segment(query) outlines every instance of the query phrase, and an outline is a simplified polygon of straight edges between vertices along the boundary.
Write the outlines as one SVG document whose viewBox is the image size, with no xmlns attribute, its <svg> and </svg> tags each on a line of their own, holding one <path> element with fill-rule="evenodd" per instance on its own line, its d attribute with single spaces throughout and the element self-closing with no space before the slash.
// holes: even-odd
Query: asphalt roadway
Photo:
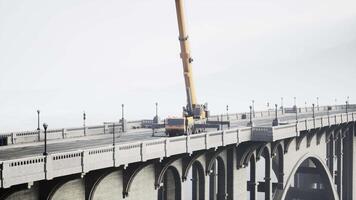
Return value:
<svg viewBox="0 0 356 200">
<path fill-rule="evenodd" d="M 93 136 L 80 137 L 67 139 L 52 140 L 48 142 L 47 146 L 47 150 L 49 154 L 76 150 L 80 150 L 108 145 L 113 144 L 113 139 L 112 135 L 97 135 Z M 0 161 L 9 160 L 25 157 L 35 156 L 42 155 L 44 149 L 44 145 L 43 141 L 39 142 L 23 144 L 18 144 L 0 147 Z M 115 137 L 116 144 L 138 141 L 145 141 L 155 139 L 161 137 L 166 137 L 163 129 L 157 131 L 153 137 L 151 129 L 137 129 L 135 130 L 130 130 L 124 133 L 118 133 L 116 139 Z M 254 126 L 272 126 L 273 115 L 271 111 L 271 117 L 263 118 L 257 118 L 253 119 Z M 231 122 L 231 128 L 242 127 L 246 127 L 249 120 L 238 120 Z M 295 114 L 286 114 L 279 116 L 279 121 L 287 121 L 295 119 Z M 298 119 L 308 118 L 312 117 L 312 113 L 298 113 Z M 330 115 L 338 113 L 346 112 L 343 110 L 336 111 L 330 111 Z M 318 112 L 314 114 L 317 116 L 326 115 L 326 112 Z"/>
</svg>

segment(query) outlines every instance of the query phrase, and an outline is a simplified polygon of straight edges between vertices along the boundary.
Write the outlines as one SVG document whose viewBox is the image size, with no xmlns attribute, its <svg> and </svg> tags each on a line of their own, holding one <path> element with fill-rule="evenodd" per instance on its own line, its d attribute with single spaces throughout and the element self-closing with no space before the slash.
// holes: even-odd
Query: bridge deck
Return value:
<svg viewBox="0 0 356 200">
<path fill-rule="evenodd" d="M 283 125 L 271 128 L 272 118 L 261 118 L 254 120 L 255 128 L 246 127 L 248 120 L 238 121 L 234 121 L 231 128 L 227 130 L 215 131 L 187 136 L 182 136 L 169 138 L 165 137 L 152 137 L 152 130 L 142 130 L 142 132 L 131 131 L 118 138 L 115 146 L 112 145 L 112 137 L 105 136 L 91 139 L 83 137 L 73 141 L 67 141 L 55 142 L 48 145 L 49 152 L 49 156 L 42 156 L 43 144 L 39 143 L 20 147 L 15 145 L 0 148 L 0 164 L 1 168 L 0 186 L 6 188 L 13 185 L 31 182 L 45 179 L 49 180 L 56 177 L 79 173 L 86 173 L 93 170 L 110 167 L 123 165 L 127 165 L 131 163 L 166 157 L 173 155 L 185 153 L 191 153 L 195 151 L 219 147 L 234 144 L 238 144 L 247 141 L 263 141 L 260 136 L 254 138 L 254 134 L 272 136 L 272 138 L 267 138 L 266 141 L 272 141 L 281 136 L 285 138 L 294 137 L 301 131 L 323 127 L 355 120 L 356 114 L 351 111 L 346 115 L 344 110 L 330 112 L 330 117 L 324 112 L 317 113 L 315 119 L 310 119 L 311 113 L 299 114 L 299 123 L 295 123 L 295 114 L 287 114 L 280 117 L 280 121 L 285 121 L 291 123 L 288 125 Z M 163 135 L 163 129 L 157 133 Z"/>
<path fill-rule="evenodd" d="M 47 150 L 50 154 L 54 153 L 70 151 L 77 150 L 81 150 L 110 145 L 113 142 L 112 135 L 101 135 L 99 136 L 91 136 L 74 138 L 62 141 L 58 140 L 52 140 L 47 146 Z M 35 143 L 5 146 L 0 146 L 0 161 L 3 160 L 15 159 L 24 157 L 40 155 L 43 153 L 43 142 L 35 142 Z M 133 130 L 126 133 L 119 133 L 123 135 L 116 137 L 116 144 L 129 143 L 127 142 L 146 141 L 156 139 L 159 137 L 164 137 L 164 131 L 160 130 L 152 136 L 152 129 L 142 129 L 140 130 Z M 272 122 L 273 118 L 269 117 L 270 118 L 257 118 L 253 120 L 256 130 L 259 130 L 263 129 L 264 134 L 271 130 L 265 127 L 271 127 Z M 242 128 L 247 127 L 248 120 L 241 120 L 237 121 L 233 121 L 231 125 L 231 129 L 236 128 Z M 295 118 L 295 114 L 286 114 L 278 118 L 284 122 L 289 121 L 293 121 Z M 311 116 L 311 113 L 305 113 L 298 116 L 301 121 Z M 327 114 L 324 112 L 320 112 L 315 114 L 316 117 L 321 116 Z M 333 114 L 343 113 L 345 111 L 336 111 L 330 112 L 331 116 Z M 293 128 L 295 126 L 292 124 Z"/>
</svg>

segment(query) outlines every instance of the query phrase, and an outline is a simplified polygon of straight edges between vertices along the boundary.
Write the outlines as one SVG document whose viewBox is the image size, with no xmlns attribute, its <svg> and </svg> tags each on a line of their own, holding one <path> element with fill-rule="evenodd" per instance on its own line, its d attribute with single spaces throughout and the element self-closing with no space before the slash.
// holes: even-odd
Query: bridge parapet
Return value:
<svg viewBox="0 0 356 200">
<path fill-rule="evenodd" d="M 252 141 L 260 141 L 271 142 L 287 138 L 296 137 L 298 136 L 297 127 L 296 129 L 296 124 L 286 124 L 288 125 L 283 125 L 272 127 L 253 127 L 252 130 Z"/>
<path fill-rule="evenodd" d="M 53 140 L 57 139 L 61 139 L 77 137 L 81 137 L 89 135 L 112 134 L 113 130 L 112 124 L 115 123 L 115 133 L 121 132 L 121 123 L 115 122 L 111 122 L 109 123 L 104 123 L 104 125 L 89 126 L 83 127 L 78 127 L 55 129 L 51 129 L 47 131 L 47 139 Z M 31 131 L 25 131 L 6 133 L 0 133 L 0 146 L 4 145 L 20 143 L 37 142 L 43 140 L 44 137 L 43 130 L 33 130 Z M 229 118 L 229 120 L 241 120 L 243 115 L 246 116 L 246 120 L 249 120 L 249 115 L 246 113 L 234 113 L 226 115 L 215 115 L 208 117 L 211 119 L 220 119 Z M 336 105 L 338 106 L 320 106 L 319 109 L 315 108 L 315 113 L 322 112 L 326 112 L 331 107 L 331 110 L 346 110 L 346 105 Z M 274 110 L 266 110 L 264 111 L 258 111 L 254 112 L 254 118 L 270 117 L 274 117 Z M 127 121 L 129 129 L 140 127 L 141 123 L 146 120 Z M 346 113 L 342 114 L 342 118 L 335 118 L 337 124 L 344 122 L 347 118 L 351 119 L 353 117 L 350 113 L 347 117 Z M 313 108 L 307 107 L 298 109 L 298 113 L 311 113 Z M 356 109 L 356 104 L 348 105 L 349 110 Z M 307 128 L 313 127 L 314 123 L 312 120 L 312 122 L 308 121 Z M 285 113 L 280 109 L 278 111 L 278 115 Z M 322 119 L 322 120 L 324 124 L 324 119 Z M 316 123 L 320 123 L 318 120 Z"/>
<path fill-rule="evenodd" d="M 221 147 L 232 144 L 237 144 L 248 141 L 266 141 L 270 142 L 286 138 L 297 137 L 300 131 L 332 125 L 334 123 L 343 123 L 348 122 L 346 115 L 337 114 L 330 117 L 335 119 L 329 122 L 329 116 L 319 118 L 315 120 L 316 122 L 314 127 L 314 119 L 310 119 L 301 120 L 297 123 L 291 121 L 291 123 L 274 127 L 246 127 L 203 133 L 192 135 L 167 138 L 160 138 L 142 141 L 116 144 L 115 146 L 110 145 L 82 150 L 51 154 L 47 156 L 35 156 L 24 158 L 9 160 L 0 162 L 1 170 L 0 177 L 1 187 L 6 188 L 15 185 L 48 179 L 47 180 L 71 174 L 84 174 L 93 170 L 110 167 L 126 166 L 131 163 L 139 162 L 154 159 L 160 159 L 174 155 L 187 153 L 191 153 L 195 151 Z M 348 114 L 349 121 L 354 120 L 353 113 Z"/>
</svg>

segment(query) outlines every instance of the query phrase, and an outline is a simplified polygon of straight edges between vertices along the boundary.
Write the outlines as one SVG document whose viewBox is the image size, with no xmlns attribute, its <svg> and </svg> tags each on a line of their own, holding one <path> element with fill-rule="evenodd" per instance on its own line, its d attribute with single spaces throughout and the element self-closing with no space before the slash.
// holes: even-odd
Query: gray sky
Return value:
<svg viewBox="0 0 356 200">
<path fill-rule="evenodd" d="M 104 121 L 111 121 L 120 118 L 121 103 L 125 103 L 128 119 L 151 118 L 154 114 L 154 102 L 160 102 L 160 112 L 162 116 L 179 115 L 186 100 L 181 62 L 179 56 L 178 32 L 173 0 L 142 0 L 132 1 L 110 0 L 67 0 L 59 1 L 37 0 L 0 0 L 0 131 L 31 129 L 36 129 L 36 108 L 42 110 L 42 120 L 47 121 L 50 127 L 81 126 L 83 109 L 87 112 L 88 124 L 99 124 Z M 186 1 L 186 7 L 192 54 L 194 59 L 193 68 L 198 98 L 201 103 L 208 102 L 210 109 L 213 113 L 223 112 L 227 103 L 232 111 L 247 111 L 251 100 L 256 99 L 256 109 L 265 109 L 267 101 L 280 104 L 280 97 L 284 97 L 286 105 L 291 105 L 295 95 L 299 104 L 304 106 L 305 100 L 309 104 L 316 101 L 316 96 L 320 96 L 320 104 L 334 104 L 335 96 L 339 103 L 344 103 L 346 96 L 350 96 L 352 104 L 356 96 L 355 92 L 356 56 L 356 0 L 272 0 L 268 1 L 256 0 L 198 0 Z"/>
</svg>

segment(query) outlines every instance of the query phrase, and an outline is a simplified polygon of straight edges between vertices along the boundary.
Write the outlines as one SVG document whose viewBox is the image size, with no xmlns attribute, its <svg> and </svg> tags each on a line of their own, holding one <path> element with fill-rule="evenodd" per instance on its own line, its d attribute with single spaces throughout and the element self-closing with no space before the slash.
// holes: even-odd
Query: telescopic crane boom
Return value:
<svg viewBox="0 0 356 200">
<path fill-rule="evenodd" d="M 194 87 L 192 71 L 192 64 L 191 64 L 193 60 L 191 57 L 190 52 L 189 41 L 189 37 L 186 30 L 185 20 L 185 16 L 183 8 L 183 1 L 181 0 L 175 0 L 177 17 L 178 22 L 179 34 L 179 38 L 181 51 L 180 56 L 181 57 L 183 66 L 185 83 L 187 99 L 187 109 L 188 113 L 192 113 L 193 109 L 197 103 L 196 100 L 195 87 Z"/>
<path fill-rule="evenodd" d="M 175 0 L 177 17 L 179 33 L 179 37 L 180 47 L 181 51 L 180 56 L 182 60 L 184 75 L 186 91 L 187 99 L 186 114 L 187 118 L 191 116 L 196 119 L 197 118 L 201 119 L 205 118 L 205 111 L 204 106 L 197 103 L 192 71 L 192 64 L 193 60 L 190 53 L 189 38 L 188 34 L 187 34 L 185 18 L 183 0 Z"/>
<path fill-rule="evenodd" d="M 177 17 L 178 22 L 179 36 L 180 47 L 181 51 L 180 56 L 182 60 L 184 76 L 186 93 L 187 97 L 187 106 L 183 110 L 183 118 L 168 118 L 165 124 L 166 132 L 169 136 L 173 136 L 185 134 L 189 134 L 193 133 L 200 132 L 200 128 L 197 128 L 199 124 L 205 124 L 206 118 L 208 112 L 206 106 L 197 103 L 195 89 L 193 80 L 192 69 L 192 64 L 193 60 L 190 54 L 189 42 L 188 41 L 189 37 L 186 30 L 183 0 L 175 0 Z"/>
</svg>

